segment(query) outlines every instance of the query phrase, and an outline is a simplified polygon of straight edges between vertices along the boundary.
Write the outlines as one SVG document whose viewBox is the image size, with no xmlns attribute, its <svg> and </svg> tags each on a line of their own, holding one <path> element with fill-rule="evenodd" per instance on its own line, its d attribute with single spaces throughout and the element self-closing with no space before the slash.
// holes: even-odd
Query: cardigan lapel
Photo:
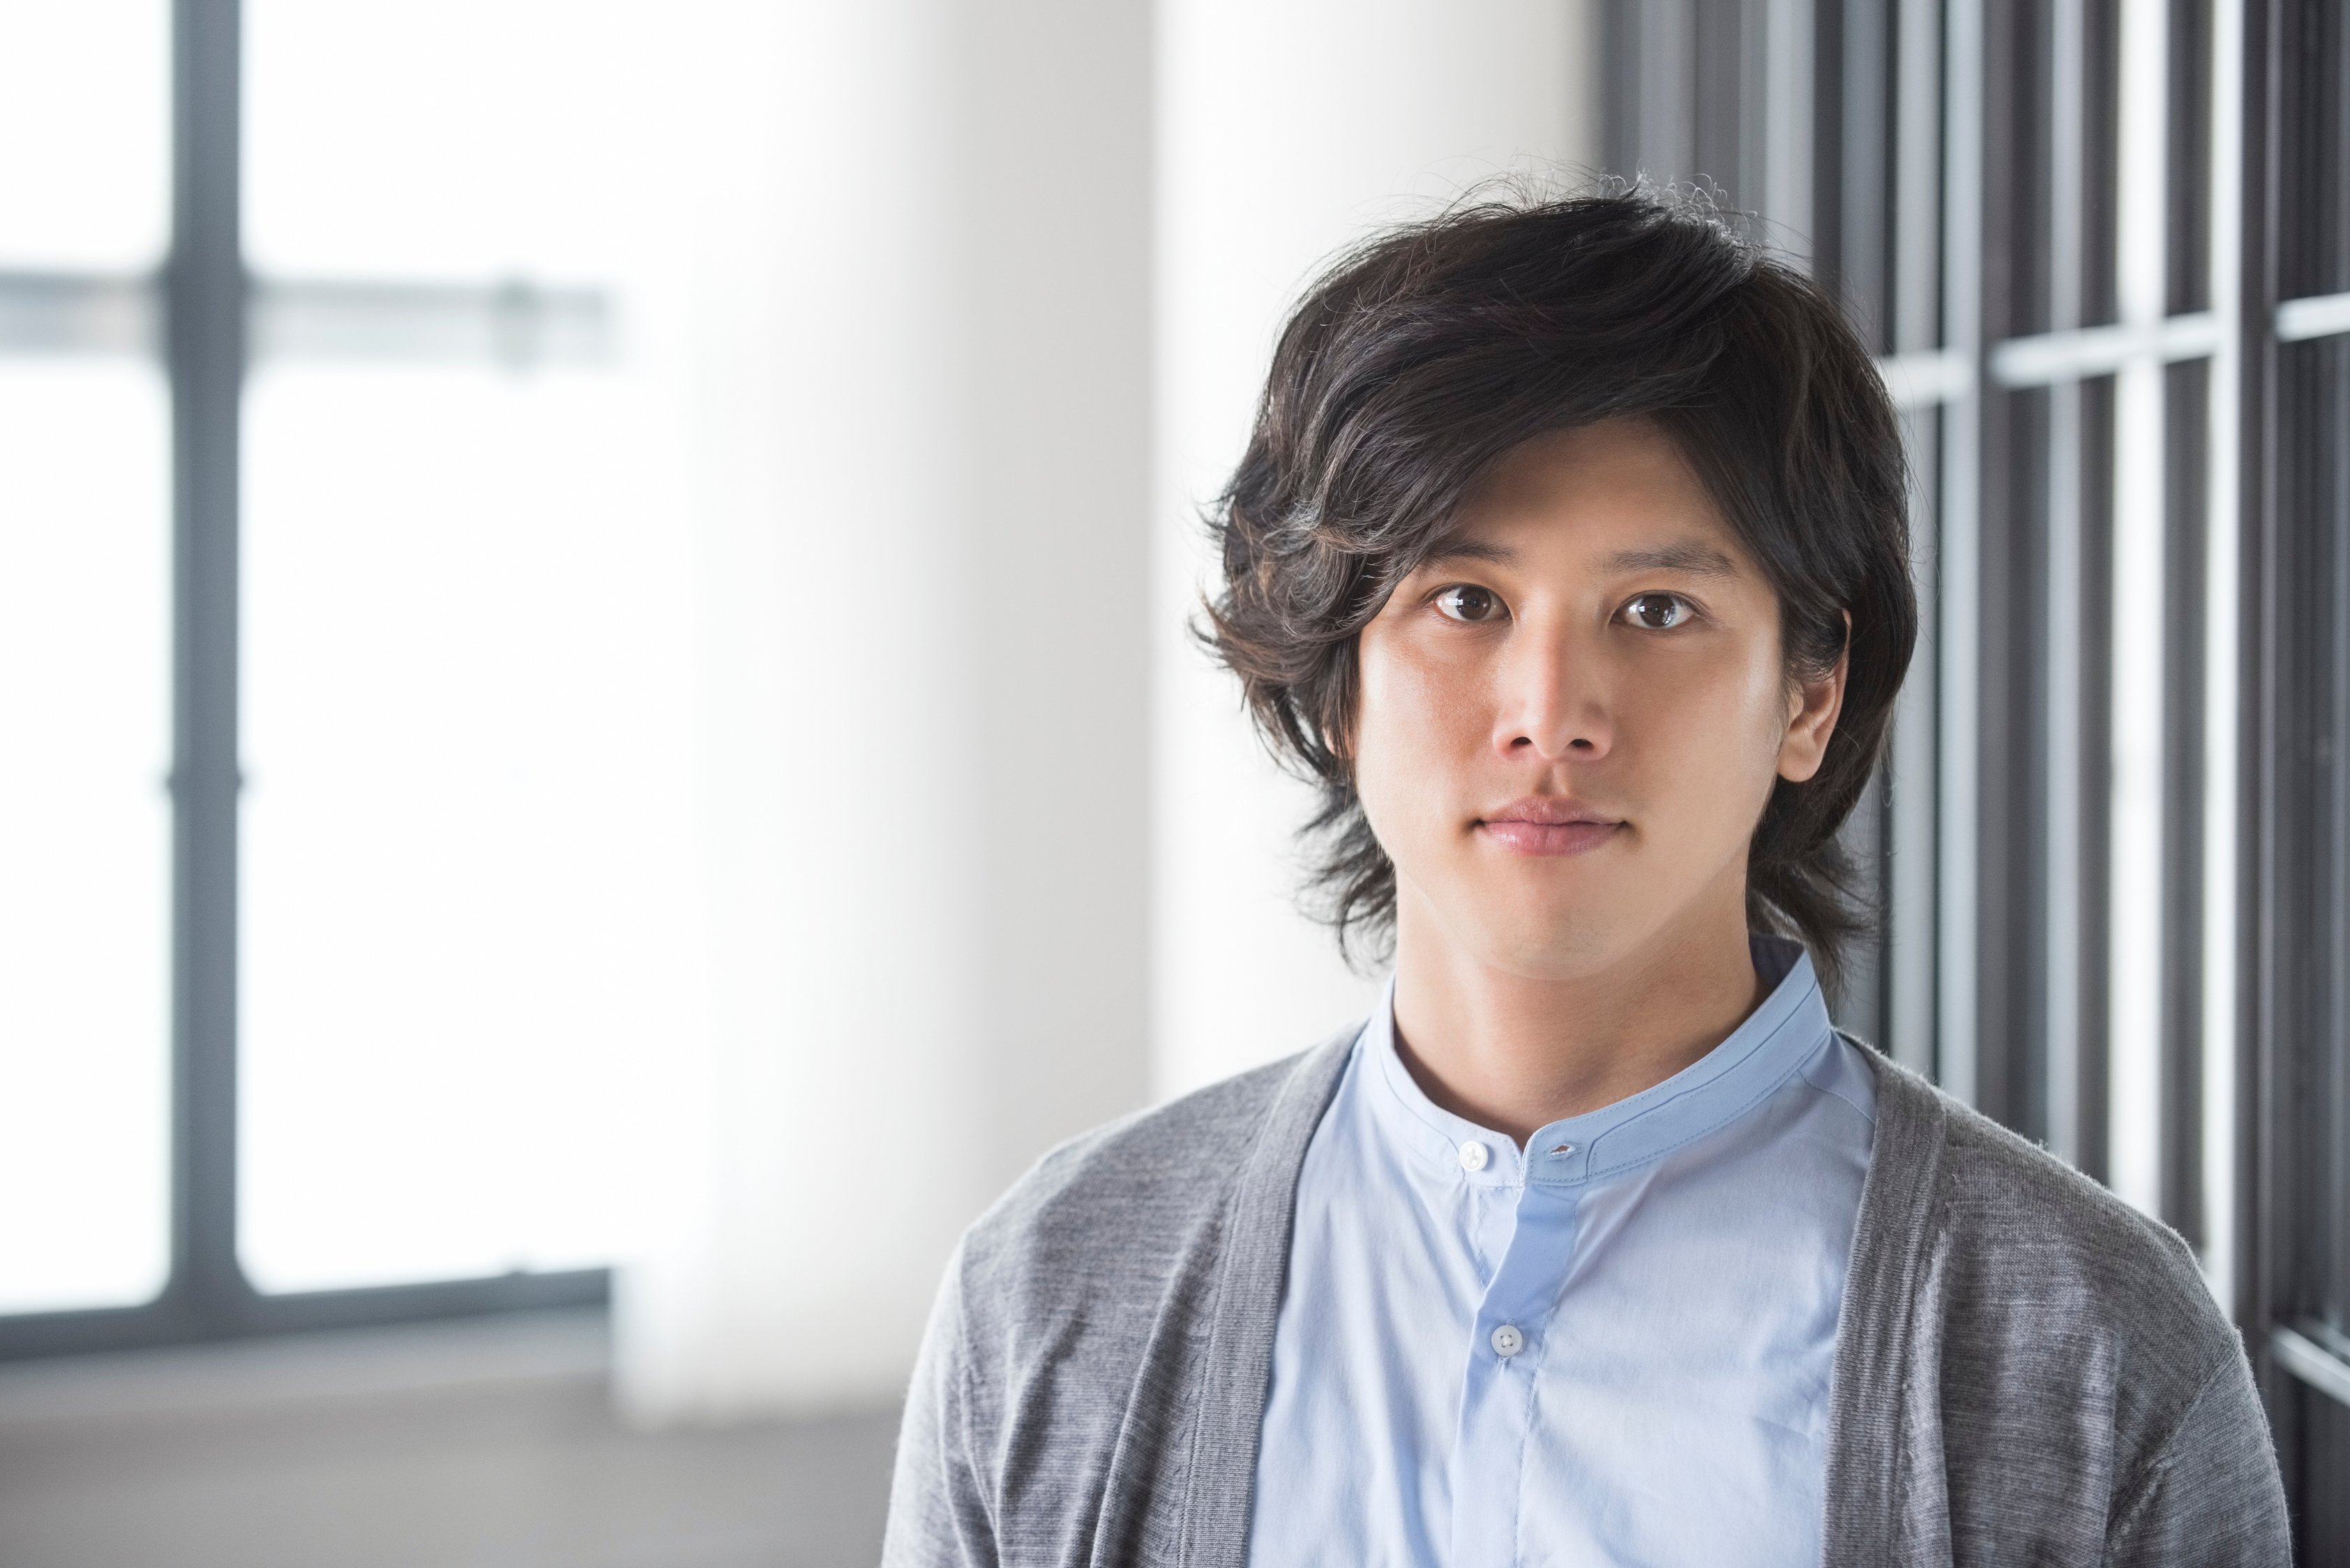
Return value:
<svg viewBox="0 0 2350 1568">
<path fill-rule="evenodd" d="M 1232 1195 L 1201 1361 L 1196 1371 L 1196 1406 L 1185 1464 L 1182 1512 L 1174 1562 L 1185 1568 L 1245 1568 L 1259 1440 L 1294 1229 L 1296 1184 L 1307 1147 L 1330 1102 L 1361 1027 L 1357 1023 L 1299 1057 L 1269 1107 Z"/>
<path fill-rule="evenodd" d="M 1877 1081 L 1876 1124 L 1843 1296 L 1832 1376 L 1824 1526 L 1824 1568 L 1872 1568 L 1948 1560 L 1946 1506 L 1938 1494 L 1942 1485 L 1936 1322 L 1931 1312 L 1919 1312 L 1930 1267 L 1938 1184 L 1948 1115 L 1929 1085 L 1872 1050 L 1866 1052 Z"/>
</svg>

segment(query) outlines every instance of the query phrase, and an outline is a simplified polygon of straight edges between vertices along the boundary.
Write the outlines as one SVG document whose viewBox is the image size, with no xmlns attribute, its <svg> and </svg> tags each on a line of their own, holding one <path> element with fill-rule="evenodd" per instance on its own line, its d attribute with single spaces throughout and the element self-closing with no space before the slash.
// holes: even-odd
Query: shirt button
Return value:
<svg viewBox="0 0 2350 1568">
<path fill-rule="evenodd" d="M 1488 1165 L 1490 1155 L 1487 1147 L 1480 1141 L 1471 1140 L 1461 1143 L 1459 1148 L 1459 1161 L 1463 1169 L 1471 1173 L 1482 1170 Z"/>
<path fill-rule="evenodd" d="M 1523 1334 L 1516 1326 L 1505 1324 L 1495 1328 L 1491 1334 L 1491 1345 L 1498 1355 L 1505 1358 L 1513 1357 L 1523 1348 L 1524 1341 Z"/>
</svg>

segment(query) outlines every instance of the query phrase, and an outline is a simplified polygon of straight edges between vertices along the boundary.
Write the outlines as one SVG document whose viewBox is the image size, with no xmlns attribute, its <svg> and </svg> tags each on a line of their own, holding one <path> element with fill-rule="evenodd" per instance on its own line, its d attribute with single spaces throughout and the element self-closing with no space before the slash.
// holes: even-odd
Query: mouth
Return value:
<svg viewBox="0 0 2350 1568">
<path fill-rule="evenodd" d="M 1546 797 L 1526 797 L 1477 819 L 1474 830 L 1515 854 L 1543 857 L 1569 856 L 1585 853 L 1607 843 L 1627 826 L 1623 820 L 1570 801 Z"/>
</svg>

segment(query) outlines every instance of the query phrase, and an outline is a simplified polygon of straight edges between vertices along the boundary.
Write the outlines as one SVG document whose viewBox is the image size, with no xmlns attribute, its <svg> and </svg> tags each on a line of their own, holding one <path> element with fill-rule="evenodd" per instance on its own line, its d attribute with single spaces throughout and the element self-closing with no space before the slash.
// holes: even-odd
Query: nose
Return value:
<svg viewBox="0 0 2350 1568">
<path fill-rule="evenodd" d="M 1493 744 L 1501 754 L 1515 761 L 1534 757 L 1546 763 L 1591 763 L 1605 757 L 1612 748 L 1613 733 L 1601 651 L 1565 627 L 1521 622 L 1500 662 Z"/>
</svg>

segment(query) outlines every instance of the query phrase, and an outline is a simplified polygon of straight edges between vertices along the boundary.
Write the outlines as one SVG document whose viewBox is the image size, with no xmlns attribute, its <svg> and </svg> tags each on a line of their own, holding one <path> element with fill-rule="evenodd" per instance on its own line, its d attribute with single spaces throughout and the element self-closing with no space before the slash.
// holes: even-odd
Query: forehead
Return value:
<svg viewBox="0 0 2350 1568">
<path fill-rule="evenodd" d="M 1640 564 L 1704 568 L 1708 564 L 1743 574 L 1750 565 L 1740 542 L 1672 438 L 1648 421 L 1612 421 L 1539 436 L 1511 451 L 1481 480 L 1457 512 L 1439 556 L 1497 553 L 1562 558 L 1638 557 Z"/>
</svg>

